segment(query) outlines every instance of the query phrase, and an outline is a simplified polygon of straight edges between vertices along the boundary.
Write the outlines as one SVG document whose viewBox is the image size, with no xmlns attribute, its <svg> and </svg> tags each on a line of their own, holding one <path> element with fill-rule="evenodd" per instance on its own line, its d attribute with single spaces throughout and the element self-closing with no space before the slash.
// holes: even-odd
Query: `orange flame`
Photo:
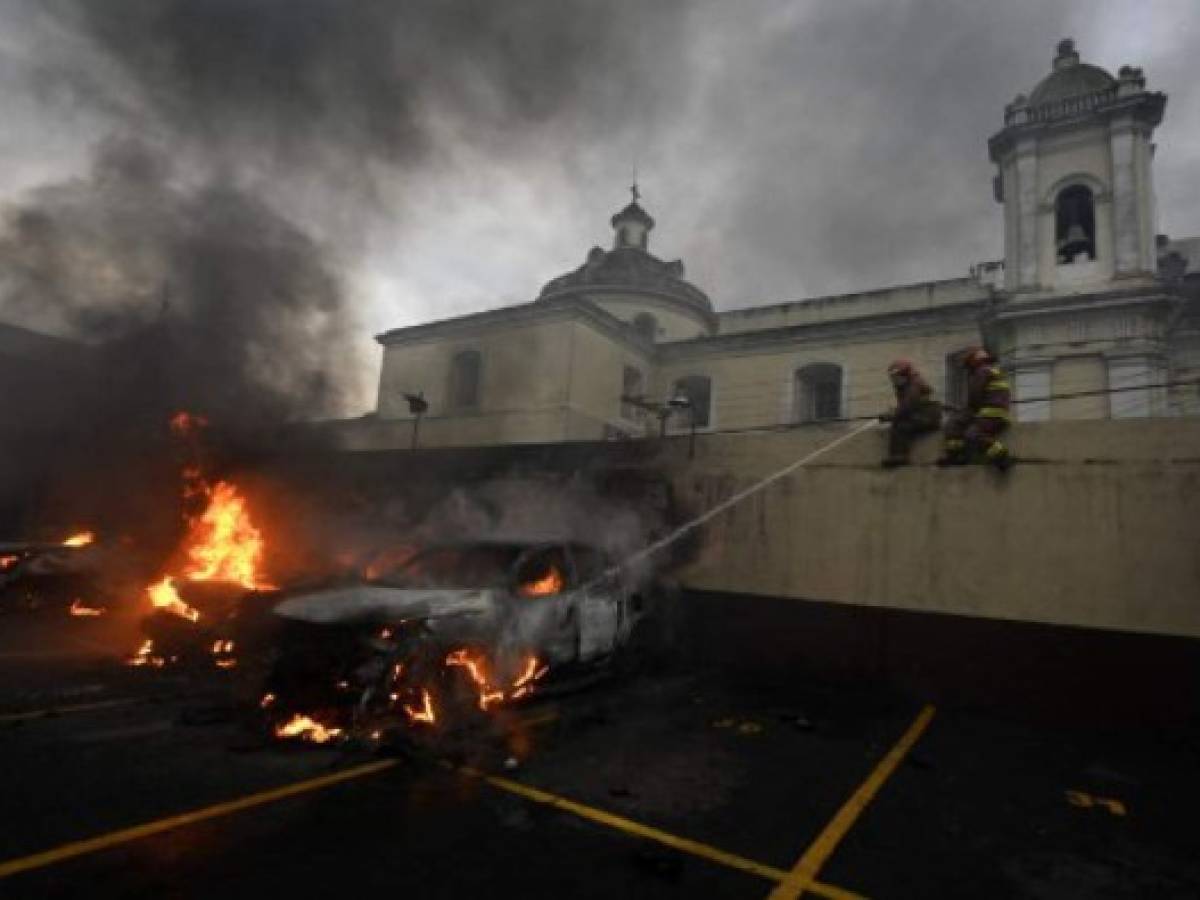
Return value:
<svg viewBox="0 0 1200 900">
<path fill-rule="evenodd" d="M 128 664 L 132 666 L 140 666 L 161 667 L 165 665 L 165 660 L 160 656 L 154 654 L 154 647 L 152 639 L 146 639 L 133 656 L 128 659 Z"/>
<path fill-rule="evenodd" d="M 237 659 L 232 656 L 234 650 L 235 642 L 230 639 L 218 639 L 213 642 L 211 650 L 216 667 L 223 669 L 231 669 L 237 666 Z"/>
<path fill-rule="evenodd" d="M 72 601 L 69 611 L 71 616 L 84 617 L 93 617 L 102 615 L 107 611 L 103 608 L 93 607 L 86 606 L 81 599 L 77 598 Z"/>
<path fill-rule="evenodd" d="M 541 679 L 549 670 L 549 666 L 540 666 L 537 657 L 529 656 L 526 661 L 526 666 L 523 672 L 514 682 L 511 695 L 511 699 L 515 700 L 527 695 L 533 691 L 535 682 Z"/>
<path fill-rule="evenodd" d="M 533 691 L 533 684 L 547 673 L 548 666 L 540 666 L 536 657 L 530 656 L 526 660 L 524 669 L 513 682 L 511 687 L 507 691 L 493 686 L 487 674 L 486 659 L 483 653 L 472 654 L 465 648 L 451 652 L 444 661 L 447 666 L 465 668 L 478 691 L 480 709 L 486 712 L 493 706 L 526 696 Z"/>
<path fill-rule="evenodd" d="M 201 617 L 199 611 L 190 606 L 180 598 L 174 583 L 173 577 L 168 575 L 155 584 L 147 588 L 147 593 L 156 609 L 166 611 L 195 622 Z"/>
<path fill-rule="evenodd" d="M 479 705 L 481 710 L 487 711 L 490 706 L 503 702 L 505 696 L 503 691 L 497 690 L 490 685 L 486 672 L 485 665 L 486 661 L 482 653 L 472 657 L 466 649 L 460 649 L 449 654 L 445 661 L 447 666 L 465 668 L 476 686 L 479 694 Z"/>
<path fill-rule="evenodd" d="M 15 566 L 19 562 L 21 557 L 18 555 L 11 554 L 7 555 L 0 555 L 0 571 L 8 569 Z"/>
<path fill-rule="evenodd" d="M 217 580 L 234 582 L 248 589 L 270 587 L 260 581 L 257 573 L 265 546 L 261 534 L 251 521 L 246 502 L 232 483 L 221 481 L 213 487 L 208 508 L 193 525 L 188 553 L 190 560 L 184 574 L 189 580 L 200 581 Z"/>
<path fill-rule="evenodd" d="M 231 482 L 221 481 L 210 489 L 201 479 L 198 470 L 185 469 L 185 493 L 207 494 L 208 503 L 203 513 L 191 523 L 189 533 L 185 541 L 187 560 L 182 573 L 184 579 L 200 582 L 214 580 L 234 583 L 251 590 L 272 587 L 258 575 L 265 546 L 261 533 L 251 521 L 246 500 Z M 155 608 L 173 613 L 194 622 L 199 620 L 201 614 L 181 598 L 175 583 L 175 575 L 167 575 L 146 590 Z"/>
<path fill-rule="evenodd" d="M 412 722 L 417 722 L 429 724 L 434 724 L 436 721 L 435 711 L 432 702 L 432 698 L 427 690 L 422 689 L 422 705 L 419 707 L 414 707 L 407 704 L 403 704 L 403 709 Z"/>
<path fill-rule="evenodd" d="M 84 531 L 66 538 L 62 543 L 63 546 L 72 547 L 82 547 L 92 544 L 95 540 L 95 534 L 91 531 Z"/>
<path fill-rule="evenodd" d="M 298 738 L 315 743 L 325 743 L 341 735 L 343 729 L 332 727 L 328 727 L 308 716 L 301 714 L 296 714 L 286 723 L 279 725 L 275 728 L 275 736 L 281 738 Z"/>
<path fill-rule="evenodd" d="M 536 597 L 553 595 L 560 592 L 564 585 L 564 580 L 557 567 L 551 566 L 547 573 L 541 578 L 524 584 L 520 586 L 519 593 L 525 597 Z"/>
</svg>

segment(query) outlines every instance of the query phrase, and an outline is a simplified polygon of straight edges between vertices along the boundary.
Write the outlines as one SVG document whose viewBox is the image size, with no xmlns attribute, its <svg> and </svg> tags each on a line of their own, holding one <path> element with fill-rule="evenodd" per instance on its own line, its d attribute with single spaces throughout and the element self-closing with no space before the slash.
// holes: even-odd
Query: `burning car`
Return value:
<svg viewBox="0 0 1200 900">
<path fill-rule="evenodd" d="M 606 668 L 628 643 L 646 614 L 647 585 L 621 572 L 604 550 L 578 542 L 529 542 L 493 541 L 430 547 L 395 566 L 360 579 L 286 597 L 273 610 L 283 621 L 275 664 L 262 701 L 276 736 L 305 738 L 319 742 L 351 733 L 378 735 L 388 728 L 459 725 L 556 685 L 570 684 Z"/>
</svg>

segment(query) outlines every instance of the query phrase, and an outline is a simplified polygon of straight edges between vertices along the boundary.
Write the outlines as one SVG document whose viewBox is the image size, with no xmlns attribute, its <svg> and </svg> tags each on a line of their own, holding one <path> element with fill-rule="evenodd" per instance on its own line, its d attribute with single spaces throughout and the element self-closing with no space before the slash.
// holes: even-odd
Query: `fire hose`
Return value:
<svg viewBox="0 0 1200 900">
<path fill-rule="evenodd" d="M 724 500 L 670 532 L 665 536 L 632 554 L 620 562 L 614 565 L 586 585 L 584 589 L 590 589 L 607 579 L 616 576 L 622 571 L 670 546 L 717 516 L 777 481 L 851 440 L 860 434 L 878 426 L 878 420 L 873 417 L 846 433 L 825 444 Z"/>
</svg>

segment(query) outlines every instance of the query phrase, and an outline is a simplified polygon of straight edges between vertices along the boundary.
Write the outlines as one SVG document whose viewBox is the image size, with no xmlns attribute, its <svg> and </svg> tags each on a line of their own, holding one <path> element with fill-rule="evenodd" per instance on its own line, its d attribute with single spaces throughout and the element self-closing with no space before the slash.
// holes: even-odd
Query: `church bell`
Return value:
<svg viewBox="0 0 1200 900">
<path fill-rule="evenodd" d="M 1065 237 L 1058 242 L 1057 249 L 1060 256 L 1069 260 L 1073 258 L 1080 253 L 1089 251 L 1091 243 L 1083 228 L 1078 222 L 1074 222 L 1068 227 Z"/>
</svg>

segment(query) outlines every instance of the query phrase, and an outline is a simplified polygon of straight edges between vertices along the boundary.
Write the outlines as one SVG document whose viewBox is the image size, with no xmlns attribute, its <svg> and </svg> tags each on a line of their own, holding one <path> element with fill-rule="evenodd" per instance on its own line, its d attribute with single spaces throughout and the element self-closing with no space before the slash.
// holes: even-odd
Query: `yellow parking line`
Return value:
<svg viewBox="0 0 1200 900">
<path fill-rule="evenodd" d="M 0 878 L 43 867 L 182 827 L 323 788 L 394 767 L 399 761 L 390 759 L 365 764 L 308 780 L 291 784 L 140 825 L 57 847 L 46 851 L 0 863 Z"/>
<path fill-rule="evenodd" d="M 396 767 L 398 759 L 377 761 L 154 821 L 75 842 L 0 863 L 0 879 L 104 850 L 176 829 L 317 790 Z M 665 846 L 775 882 L 779 889 L 789 886 L 813 849 L 808 852 L 792 873 L 699 842 L 678 836 L 590 806 L 508 779 L 464 767 L 458 772 L 479 778 L 495 788 Z M 863 900 L 862 895 L 815 880 L 816 868 L 804 878 L 802 889 L 830 900 Z M 881 783 L 891 771 L 880 773 L 890 757 L 902 748 L 899 744 L 873 774 Z M 845 812 L 845 806 L 825 832 L 830 832 Z M 840 838 L 839 833 L 818 863 L 817 868 Z M 901 751 L 900 758 L 917 738 L 919 731 Z M 856 811 L 842 830 L 842 834 L 852 824 Z M 814 847 L 827 837 L 824 832 Z M 798 896 L 797 892 L 780 896 Z M 932 717 L 932 707 L 925 711 Z"/>
<path fill-rule="evenodd" d="M 868 777 L 839 810 L 802 856 L 795 866 L 770 894 L 768 900 L 792 900 L 807 891 L 818 895 L 816 875 L 862 812 L 926 730 L 936 711 L 934 706 L 926 705 L 897 743 L 877 765 Z"/>
<path fill-rule="evenodd" d="M 756 875 L 770 881 L 781 882 L 789 877 L 789 872 L 763 864 L 700 842 L 677 836 L 608 812 L 505 778 L 486 774 L 470 768 L 460 768 L 461 772 L 481 779 L 496 788 L 641 838 L 650 840 L 703 859 Z M 857 894 L 812 880 L 807 888 L 813 893 L 834 900 L 861 900 Z"/>
<path fill-rule="evenodd" d="M 18 722 L 50 717 L 70 713 L 132 705 L 148 701 L 144 698 L 121 698 L 80 704 L 65 705 L 18 713 L 0 714 L 0 723 Z"/>
</svg>

